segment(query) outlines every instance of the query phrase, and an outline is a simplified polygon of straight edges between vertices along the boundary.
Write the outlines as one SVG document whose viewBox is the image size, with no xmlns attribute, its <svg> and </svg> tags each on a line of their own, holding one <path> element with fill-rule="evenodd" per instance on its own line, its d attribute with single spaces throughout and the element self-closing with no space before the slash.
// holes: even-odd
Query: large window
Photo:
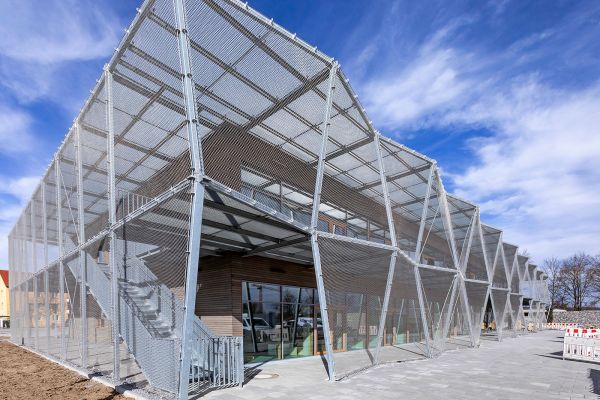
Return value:
<svg viewBox="0 0 600 400">
<path fill-rule="evenodd" d="M 318 354 L 324 352 L 323 334 L 317 294 L 315 289 L 298 287 L 248 282 L 242 282 L 243 313 L 242 317 L 244 340 L 245 363 L 265 362 L 270 360 L 292 358 Z"/>
</svg>

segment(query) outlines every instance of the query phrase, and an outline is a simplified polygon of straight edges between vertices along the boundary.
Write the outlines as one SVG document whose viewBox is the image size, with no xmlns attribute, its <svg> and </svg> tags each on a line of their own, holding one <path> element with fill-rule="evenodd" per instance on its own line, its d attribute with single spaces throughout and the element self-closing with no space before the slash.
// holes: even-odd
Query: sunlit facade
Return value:
<svg viewBox="0 0 600 400">
<path fill-rule="evenodd" d="M 478 205 L 447 193 L 435 161 L 381 135 L 372 124 L 337 62 L 240 2 L 232 0 L 146 0 L 53 159 L 10 236 L 12 340 L 65 363 L 107 375 L 119 383 L 136 374 L 155 389 L 183 398 L 210 388 L 242 385 L 245 365 L 273 360 L 324 355 L 330 380 L 338 380 L 376 364 L 436 356 L 449 348 L 478 347 L 482 332 L 499 338 L 528 331 L 523 304 L 539 330 L 546 306 L 545 276 L 510 244 L 503 242 L 502 231 L 481 222 Z M 484 321 L 489 304 L 495 326 Z"/>
</svg>

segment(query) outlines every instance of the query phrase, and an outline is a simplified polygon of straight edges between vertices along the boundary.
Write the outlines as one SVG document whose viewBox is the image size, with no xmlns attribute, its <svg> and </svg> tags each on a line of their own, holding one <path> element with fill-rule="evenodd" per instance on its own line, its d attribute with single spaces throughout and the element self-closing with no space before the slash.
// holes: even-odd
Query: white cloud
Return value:
<svg viewBox="0 0 600 400">
<path fill-rule="evenodd" d="M 121 35 L 117 18 L 107 9 L 100 10 L 98 6 L 92 2 L 81 2 L 73 0 L 57 0 L 41 3 L 11 0 L 0 2 L 0 83 L 11 91 L 14 97 L 26 103 L 45 96 L 60 103 L 71 103 L 65 99 L 65 92 L 72 88 L 73 80 L 78 81 L 84 73 L 80 64 L 71 64 L 105 58 L 112 53 Z"/>
<path fill-rule="evenodd" d="M 15 178 L 0 176 L 0 268 L 8 266 L 8 236 L 15 223 L 29 200 L 39 181 L 39 176 L 30 176 Z"/>
<path fill-rule="evenodd" d="M 600 197 L 600 112 L 600 83 L 590 88 L 571 92 L 558 90 L 532 83 L 525 86 L 514 86 L 505 93 L 492 96 L 450 117 L 454 121 L 462 120 L 467 123 L 484 123 L 495 127 L 496 135 L 490 138 L 476 140 L 471 144 L 475 157 L 475 164 L 452 177 L 459 194 L 482 202 L 482 211 L 488 214 L 494 224 L 505 228 L 507 239 L 527 247 L 534 256 L 541 258 L 553 255 L 565 256 L 576 251 L 600 252 L 597 238 L 600 237 Z"/>
<path fill-rule="evenodd" d="M 585 88 L 558 88 L 549 84 L 539 71 L 522 67 L 533 58 L 541 59 L 547 49 L 533 48 L 546 40 L 551 33 L 545 31 L 516 42 L 505 50 L 492 53 L 481 51 L 468 51 L 446 43 L 448 29 L 443 29 L 416 51 L 413 59 L 403 65 L 395 63 L 381 75 L 358 85 L 362 102 L 377 126 L 400 137 L 408 137 L 420 129 L 429 127 L 451 131 L 484 128 L 492 135 L 471 139 L 467 144 L 473 157 L 464 161 L 465 170 L 459 171 L 446 171 L 445 175 L 453 184 L 456 194 L 480 204 L 486 222 L 505 230 L 505 240 L 519 244 L 538 261 L 553 255 L 566 256 L 577 251 L 600 252 L 600 194 L 600 81 Z"/>
<path fill-rule="evenodd" d="M 31 132 L 31 127 L 32 121 L 30 115 L 16 108 L 7 106 L 0 103 L 0 153 L 7 155 L 16 155 L 26 153 L 30 151 L 33 143 L 33 136 Z"/>
<path fill-rule="evenodd" d="M 89 60 L 105 56 L 111 52 L 118 38 L 115 20 L 109 10 L 100 10 L 92 3 L 83 4 L 74 0 L 56 0 L 42 3 L 19 1 L 4 1 L 0 7 L 0 53 L 15 60 L 46 64 L 77 60 Z"/>
</svg>

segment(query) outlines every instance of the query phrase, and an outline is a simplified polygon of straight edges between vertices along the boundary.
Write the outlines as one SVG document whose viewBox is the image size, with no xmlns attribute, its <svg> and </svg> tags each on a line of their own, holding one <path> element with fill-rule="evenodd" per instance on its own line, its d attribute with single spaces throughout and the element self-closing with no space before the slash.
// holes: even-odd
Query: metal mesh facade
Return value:
<svg viewBox="0 0 600 400">
<path fill-rule="evenodd" d="M 243 338 L 217 335 L 194 313 L 203 258 L 232 252 L 246 256 L 258 254 L 314 268 L 329 376 L 336 380 L 376 364 L 438 355 L 452 343 L 478 344 L 487 298 L 491 297 L 499 339 L 507 324 L 522 319 L 523 308 L 516 296 L 527 294 L 536 300 L 529 315 L 539 327 L 546 294 L 543 276 L 517 253 L 517 247 L 502 242 L 502 231 L 480 223 L 478 206 L 446 193 L 436 162 L 381 135 L 373 127 L 337 62 L 236 0 L 146 0 L 131 25 L 9 236 L 12 321 L 12 340 L 64 362 L 112 377 L 119 384 L 139 370 L 151 386 L 184 398 L 191 392 L 243 383 Z"/>
</svg>

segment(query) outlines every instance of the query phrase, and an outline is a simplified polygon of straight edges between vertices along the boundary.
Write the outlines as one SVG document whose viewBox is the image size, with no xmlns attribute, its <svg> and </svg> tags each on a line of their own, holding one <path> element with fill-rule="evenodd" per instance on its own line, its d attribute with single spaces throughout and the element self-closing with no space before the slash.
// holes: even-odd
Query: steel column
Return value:
<svg viewBox="0 0 600 400">
<path fill-rule="evenodd" d="M 463 311 L 469 323 L 469 332 L 472 346 L 476 347 L 475 339 L 475 335 L 473 331 L 473 322 L 470 310 L 468 296 L 466 290 L 466 286 L 464 274 L 465 274 L 472 245 L 473 237 L 475 232 L 474 228 L 476 223 L 476 219 L 478 215 L 478 209 L 476 209 L 471 222 L 471 226 L 468 232 L 468 240 L 466 250 L 463 242 L 463 249 L 461 252 L 461 261 L 462 265 L 458 277 L 460 281 L 460 292 L 463 302 Z"/>
<path fill-rule="evenodd" d="M 374 360 L 374 364 L 379 364 L 380 349 L 382 344 L 382 340 L 386 322 L 390 296 L 394 278 L 397 255 L 397 251 L 394 251 L 391 256 L 389 265 L 385 291 L 377 334 L 377 342 Z M 389 192 L 387 186 L 387 181 L 385 167 L 382 156 L 379 133 L 374 134 L 374 144 L 376 148 L 377 155 L 383 194 L 391 242 L 392 246 L 397 247 L 397 241 L 391 205 L 389 198 Z"/>
<path fill-rule="evenodd" d="M 37 272 L 37 239 L 36 235 L 35 212 L 35 199 L 32 199 L 30 203 L 31 223 L 32 248 L 33 262 L 33 273 Z M 39 336 L 38 332 L 39 324 L 39 314 L 38 297 L 37 276 L 34 276 L 33 280 L 34 300 L 34 316 L 35 342 L 35 349 L 38 350 L 39 348 Z"/>
<path fill-rule="evenodd" d="M 116 223 L 116 195 L 114 141 L 113 90 L 112 74 L 109 70 L 107 65 L 104 69 L 104 82 L 106 94 L 106 118 L 108 131 L 107 140 L 107 153 L 108 181 L 108 208 L 110 232 L 109 237 L 110 247 L 109 260 L 111 275 L 111 298 L 113 357 L 113 380 L 116 385 L 120 382 L 120 339 L 119 296 L 118 272 L 116 252 L 117 242 L 114 226 Z"/>
<path fill-rule="evenodd" d="M 322 139 L 317 167 L 311 222 L 311 244 L 319 298 L 326 351 L 326 358 L 328 369 L 329 381 L 335 381 L 335 368 L 333 356 L 333 347 L 331 341 L 328 314 L 328 308 L 322 273 L 320 254 L 316 233 L 324 170 L 329 128 L 332 103 L 335 90 L 335 84 L 338 68 L 338 64 L 334 61 L 330 69 L 328 84 L 328 88 L 322 126 Z"/>
<path fill-rule="evenodd" d="M 61 190 L 62 184 L 62 176 L 60 168 L 60 158 L 57 154 L 55 158 L 56 199 L 58 231 L 57 235 L 58 243 L 59 265 L 59 292 L 60 314 L 60 321 L 61 325 L 60 332 L 60 357 L 63 361 L 66 359 L 65 332 L 64 328 L 65 322 L 64 282 L 64 264 L 62 260 L 64 251 L 63 247 L 62 216 Z"/>
<path fill-rule="evenodd" d="M 45 183 L 42 179 L 41 191 L 42 197 L 42 212 L 44 251 L 44 263 L 45 267 L 44 276 L 44 281 L 45 303 L 44 307 L 45 317 L 46 337 L 47 345 L 46 352 L 49 353 L 50 351 L 50 332 L 49 309 L 49 302 L 48 295 L 49 289 L 48 262 L 48 243 L 47 226 L 46 189 Z"/>
<path fill-rule="evenodd" d="M 431 338 L 425 310 L 426 305 L 424 300 L 422 282 L 420 275 L 419 267 L 415 265 L 414 270 L 415 278 L 417 289 L 417 294 L 420 307 L 420 313 L 422 321 L 423 329 L 424 334 L 426 339 L 426 355 L 429 359 L 433 356 L 430 342 Z"/>
<path fill-rule="evenodd" d="M 421 255 L 422 251 L 421 250 L 423 236 L 427 218 L 430 197 L 431 193 L 431 189 L 434 177 L 434 172 L 436 167 L 436 163 L 432 163 L 430 167 L 427 185 L 424 199 L 424 203 L 420 222 L 418 236 L 415 251 L 415 261 L 420 264 Z"/>
<path fill-rule="evenodd" d="M 173 5 L 177 28 L 177 35 L 186 119 L 186 127 L 191 157 L 191 174 L 190 178 L 192 182 L 191 213 L 189 232 L 184 305 L 183 327 L 180 357 L 178 399 L 185 400 L 188 396 L 193 334 L 193 323 L 195 315 L 196 296 L 200 255 L 201 232 L 205 189 L 200 180 L 204 173 L 203 159 L 198 130 L 198 121 L 194 91 L 193 71 L 191 63 L 189 38 L 188 33 L 184 0 L 174 0 Z"/>
<path fill-rule="evenodd" d="M 85 252 L 81 246 L 85 241 L 85 218 L 83 198 L 83 183 L 82 138 L 79 120 L 77 120 L 75 125 L 76 135 L 75 141 L 76 149 L 77 179 L 78 209 L 79 235 L 79 248 L 80 246 L 78 261 L 79 259 L 80 279 L 80 331 L 81 337 L 80 341 L 81 351 L 81 366 L 87 368 L 88 348 L 88 341 L 87 308 L 86 263 Z"/>
</svg>

